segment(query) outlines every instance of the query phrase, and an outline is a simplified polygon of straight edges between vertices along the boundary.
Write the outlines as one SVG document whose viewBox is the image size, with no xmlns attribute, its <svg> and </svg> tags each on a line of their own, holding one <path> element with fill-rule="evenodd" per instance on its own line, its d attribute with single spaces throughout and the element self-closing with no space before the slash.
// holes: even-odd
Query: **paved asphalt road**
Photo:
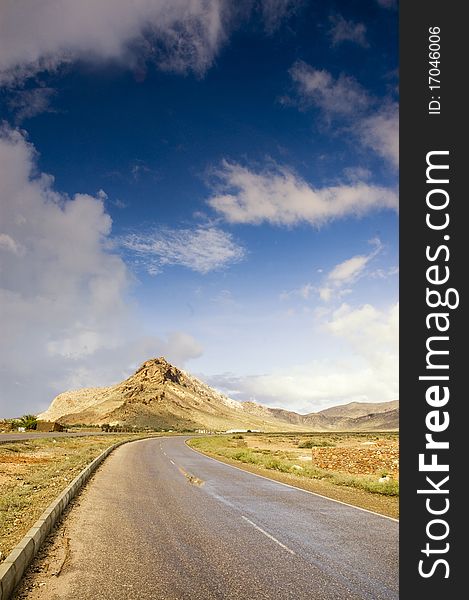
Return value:
<svg viewBox="0 0 469 600">
<path fill-rule="evenodd" d="M 102 465 L 64 522 L 64 539 L 69 538 L 70 554 L 58 577 L 51 577 L 31 594 L 33 599 L 102 600 L 334 600 L 389 600 L 398 598 L 398 524 L 393 520 L 345 505 L 253 475 L 200 455 L 186 446 L 183 438 L 162 438 L 134 442 L 118 448 Z"/>
</svg>

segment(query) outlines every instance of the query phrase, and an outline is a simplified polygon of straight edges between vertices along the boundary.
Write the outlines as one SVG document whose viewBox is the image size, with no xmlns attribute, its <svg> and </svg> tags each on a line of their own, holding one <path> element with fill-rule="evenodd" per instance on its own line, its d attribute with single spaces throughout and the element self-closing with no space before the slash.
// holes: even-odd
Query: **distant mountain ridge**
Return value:
<svg viewBox="0 0 469 600">
<path fill-rule="evenodd" d="M 273 408 L 252 402 L 240 402 L 232 399 L 210 387 L 198 379 L 171 365 L 164 357 L 146 360 L 135 373 L 124 381 L 113 386 L 98 388 L 86 388 L 59 394 L 44 413 L 39 414 L 38 419 L 73 424 L 82 423 L 100 425 L 105 423 L 178 430 L 187 429 L 205 429 L 219 431 L 236 428 L 269 431 L 281 430 L 324 431 L 351 431 L 398 430 L 398 401 L 379 403 L 352 403 L 305 415 L 283 409 Z"/>
<path fill-rule="evenodd" d="M 399 409 L 399 400 L 387 401 L 389 402 L 375 403 L 353 402 L 347 404 L 334 406 L 312 414 L 319 414 L 334 417 L 362 417 L 371 414 L 379 414 L 388 412 Z"/>
</svg>

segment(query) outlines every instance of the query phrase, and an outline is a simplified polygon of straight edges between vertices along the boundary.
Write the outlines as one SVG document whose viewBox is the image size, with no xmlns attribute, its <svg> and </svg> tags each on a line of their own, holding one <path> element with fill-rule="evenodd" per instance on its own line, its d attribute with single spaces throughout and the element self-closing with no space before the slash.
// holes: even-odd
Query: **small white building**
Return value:
<svg viewBox="0 0 469 600">
<path fill-rule="evenodd" d="M 261 433 L 261 430 L 251 429 L 229 429 L 231 430 L 227 430 L 224 432 L 228 434 L 235 433 L 245 433 L 249 432 L 256 433 Z"/>
</svg>

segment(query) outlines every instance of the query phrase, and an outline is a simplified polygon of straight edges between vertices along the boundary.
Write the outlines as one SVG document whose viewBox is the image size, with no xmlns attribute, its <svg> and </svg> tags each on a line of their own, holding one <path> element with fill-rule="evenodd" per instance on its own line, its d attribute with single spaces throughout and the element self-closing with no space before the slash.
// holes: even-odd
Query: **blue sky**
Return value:
<svg viewBox="0 0 469 600">
<path fill-rule="evenodd" d="M 153 0 L 85 2 L 39 0 L 33 13 L 25 2 L 5 2 L 0 29 L 0 171 L 0 302 L 4 333 L 0 345 L 2 381 L 0 415 L 10 416 L 44 409 L 56 394 L 67 389 L 112 384 L 130 374 L 141 361 L 160 354 L 235 398 L 308 412 L 349 401 L 383 401 L 397 398 L 398 242 L 397 186 L 398 182 L 398 14 L 393 0 L 318 2 L 303 0 L 193 0 Z"/>
</svg>

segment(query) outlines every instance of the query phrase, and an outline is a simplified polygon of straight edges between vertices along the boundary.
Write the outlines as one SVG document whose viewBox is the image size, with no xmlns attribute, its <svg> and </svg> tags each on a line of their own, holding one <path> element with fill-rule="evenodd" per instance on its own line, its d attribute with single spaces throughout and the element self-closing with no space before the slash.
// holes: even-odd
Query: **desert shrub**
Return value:
<svg viewBox="0 0 469 600">
<path fill-rule="evenodd" d="M 301 441 L 298 445 L 299 448 L 303 448 L 324 447 L 333 447 L 336 445 L 335 444 L 329 441 L 325 440 L 309 439 L 310 440 L 305 440 Z"/>
<path fill-rule="evenodd" d="M 242 450 L 238 450 L 233 453 L 234 454 L 229 455 L 229 457 L 242 462 L 247 463 L 256 463 L 257 461 L 255 455 L 250 450 L 246 449 Z"/>
</svg>

